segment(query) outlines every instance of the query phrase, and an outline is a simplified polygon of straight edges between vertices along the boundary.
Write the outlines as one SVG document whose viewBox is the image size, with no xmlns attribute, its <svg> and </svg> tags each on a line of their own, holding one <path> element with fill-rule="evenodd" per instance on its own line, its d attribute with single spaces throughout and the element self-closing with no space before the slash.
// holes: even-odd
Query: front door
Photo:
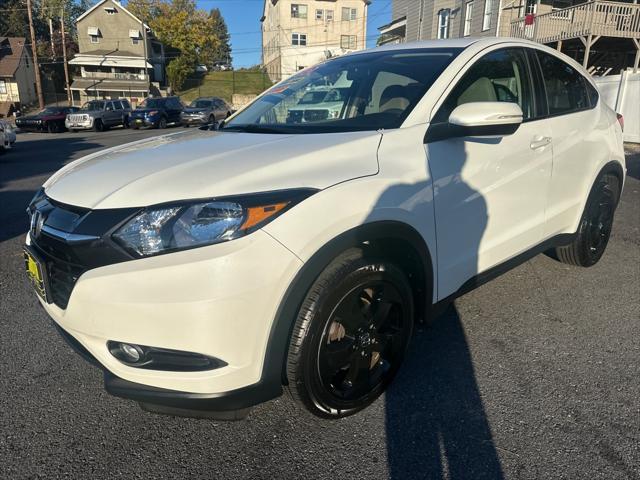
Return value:
<svg viewBox="0 0 640 480">
<path fill-rule="evenodd" d="M 522 108 L 524 120 L 515 133 L 505 136 L 493 136 L 448 138 L 426 143 L 426 151 L 434 188 L 437 243 L 438 297 L 442 299 L 455 292 L 468 280 L 535 246 L 542 241 L 544 228 L 546 199 L 552 165 L 551 135 L 544 120 L 536 121 L 533 88 L 526 56 L 522 48 L 504 48 L 487 53 L 468 68 L 439 108 L 432 121 L 432 126 L 447 122 L 450 114 L 458 105 L 471 102 L 498 101 L 517 103 Z"/>
</svg>

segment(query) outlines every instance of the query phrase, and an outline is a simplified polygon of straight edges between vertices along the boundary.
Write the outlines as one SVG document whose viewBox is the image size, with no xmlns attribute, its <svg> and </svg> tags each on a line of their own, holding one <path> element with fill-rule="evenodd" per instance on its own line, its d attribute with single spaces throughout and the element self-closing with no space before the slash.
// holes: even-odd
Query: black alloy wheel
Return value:
<svg viewBox="0 0 640 480">
<path fill-rule="evenodd" d="M 575 240 L 569 245 L 557 248 L 555 252 L 557 259 L 564 263 L 577 266 L 588 267 L 596 264 L 602 257 L 607 247 L 612 230 L 615 211 L 618 203 L 620 192 L 620 182 L 616 176 L 611 174 L 602 175 L 592 189 L 583 213 Z"/>
<path fill-rule="evenodd" d="M 158 122 L 158 127 L 159 129 L 163 129 L 167 128 L 167 121 L 165 117 L 161 117 Z"/>
<path fill-rule="evenodd" d="M 292 335 L 287 366 L 289 388 L 294 398 L 315 415 L 326 418 L 339 418 L 358 412 L 373 402 L 393 379 L 404 357 L 411 335 L 413 323 L 413 306 L 412 291 L 405 274 L 395 265 L 384 260 L 368 259 L 358 250 L 339 258 L 327 267 L 310 290 L 302 306 Z"/>
</svg>

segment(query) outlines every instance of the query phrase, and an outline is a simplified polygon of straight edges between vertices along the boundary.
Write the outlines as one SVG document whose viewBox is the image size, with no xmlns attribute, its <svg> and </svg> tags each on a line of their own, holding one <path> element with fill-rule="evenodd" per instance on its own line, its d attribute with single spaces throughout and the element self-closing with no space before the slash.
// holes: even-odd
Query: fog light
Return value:
<svg viewBox="0 0 640 480">
<path fill-rule="evenodd" d="M 223 360 L 213 357 L 197 353 L 146 346 L 114 341 L 107 341 L 107 347 L 112 355 L 121 362 L 132 367 L 147 369 L 169 371 L 202 371 L 211 370 L 223 367 L 227 365 Z"/>
<path fill-rule="evenodd" d="M 142 357 L 142 352 L 132 345 L 124 343 L 121 343 L 119 346 L 120 350 L 125 358 L 131 362 L 139 362 Z"/>
</svg>

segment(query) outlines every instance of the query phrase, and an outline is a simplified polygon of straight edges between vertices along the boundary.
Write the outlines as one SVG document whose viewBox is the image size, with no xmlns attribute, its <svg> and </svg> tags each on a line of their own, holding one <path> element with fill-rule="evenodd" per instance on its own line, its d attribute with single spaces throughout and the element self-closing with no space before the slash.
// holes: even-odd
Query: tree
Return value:
<svg viewBox="0 0 640 480">
<path fill-rule="evenodd" d="M 214 7 L 209 14 L 209 23 L 210 27 L 218 38 L 218 46 L 205 46 L 205 50 L 204 54 L 207 58 L 205 64 L 212 65 L 215 63 L 220 62 L 231 64 L 232 59 L 231 54 L 230 37 L 226 23 L 219 9 Z"/>
</svg>

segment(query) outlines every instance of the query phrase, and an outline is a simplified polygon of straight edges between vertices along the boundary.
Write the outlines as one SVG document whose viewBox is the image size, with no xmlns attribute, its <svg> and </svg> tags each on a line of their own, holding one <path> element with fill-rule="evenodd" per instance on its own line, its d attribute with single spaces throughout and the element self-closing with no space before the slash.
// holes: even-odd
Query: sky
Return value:
<svg viewBox="0 0 640 480">
<path fill-rule="evenodd" d="M 262 12 L 264 0 L 197 0 L 198 7 L 208 11 L 213 8 L 219 8 L 226 22 L 231 37 L 233 64 L 235 68 L 252 66 L 261 63 L 261 46 L 260 19 Z M 373 0 L 368 10 L 367 41 L 367 47 L 374 47 L 378 32 L 376 28 L 387 23 L 391 20 L 391 6 L 392 0 Z"/>
</svg>

